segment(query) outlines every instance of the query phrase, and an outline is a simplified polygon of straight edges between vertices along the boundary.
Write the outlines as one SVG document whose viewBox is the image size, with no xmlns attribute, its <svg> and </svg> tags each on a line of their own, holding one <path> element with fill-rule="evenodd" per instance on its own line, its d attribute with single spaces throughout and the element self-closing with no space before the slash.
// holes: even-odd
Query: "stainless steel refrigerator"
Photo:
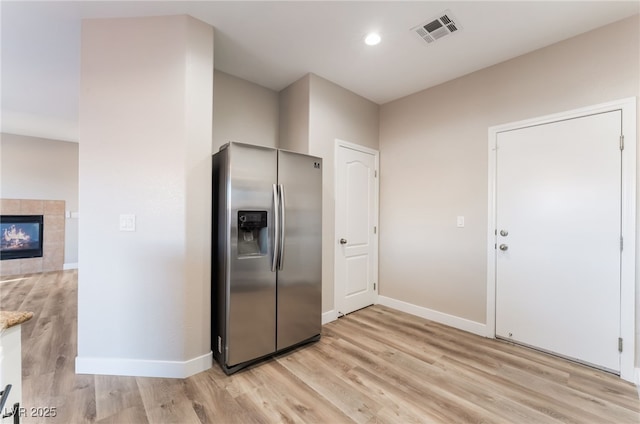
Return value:
<svg viewBox="0 0 640 424">
<path fill-rule="evenodd" d="M 322 196 L 322 159 L 293 152 L 232 142 L 222 147 L 213 157 L 212 318 L 212 351 L 225 373 L 230 374 L 265 357 L 320 338 L 321 326 L 321 230 Z"/>
</svg>

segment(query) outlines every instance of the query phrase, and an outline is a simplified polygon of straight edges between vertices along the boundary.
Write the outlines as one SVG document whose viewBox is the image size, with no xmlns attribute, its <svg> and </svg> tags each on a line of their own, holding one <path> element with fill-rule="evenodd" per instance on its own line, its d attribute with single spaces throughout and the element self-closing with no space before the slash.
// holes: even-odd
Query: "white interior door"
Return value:
<svg viewBox="0 0 640 424">
<path fill-rule="evenodd" d="M 497 133 L 496 219 L 496 335 L 616 372 L 620 372 L 620 355 L 617 342 L 620 336 L 621 268 L 621 114 L 619 110 Z"/>
<path fill-rule="evenodd" d="M 338 314 L 346 314 L 373 304 L 377 293 L 377 173 L 377 152 L 339 141 L 336 150 L 336 260 L 335 266 L 336 280 L 336 301 Z"/>
</svg>

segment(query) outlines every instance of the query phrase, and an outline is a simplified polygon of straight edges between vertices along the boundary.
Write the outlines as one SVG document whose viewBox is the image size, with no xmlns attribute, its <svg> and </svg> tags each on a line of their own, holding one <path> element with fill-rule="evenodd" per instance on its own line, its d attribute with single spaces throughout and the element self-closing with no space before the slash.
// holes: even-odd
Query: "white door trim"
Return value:
<svg viewBox="0 0 640 424">
<path fill-rule="evenodd" d="M 496 315 L 496 235 L 496 141 L 498 133 L 511 130 L 589 115 L 617 110 L 622 111 L 622 127 L 625 143 L 622 159 L 622 233 L 624 240 L 624 248 L 622 252 L 621 275 L 621 336 L 624 341 L 624 348 L 621 354 L 621 378 L 634 383 L 634 368 L 636 341 L 635 336 L 635 301 L 636 228 L 636 97 L 623 99 L 550 115 L 491 127 L 488 130 L 488 214 L 487 237 L 487 296 L 486 323 L 487 337 L 495 338 Z"/>
<path fill-rule="evenodd" d="M 339 139 L 335 139 L 334 158 L 334 196 L 337 196 L 338 190 L 338 148 L 346 148 L 373 155 L 375 162 L 375 168 L 377 172 L 377 176 L 375 179 L 374 221 L 377 229 L 373 239 L 373 274 L 376 285 L 374 292 L 374 304 L 378 303 L 379 285 L 378 272 L 379 250 L 379 235 L 380 231 L 379 222 L 379 181 L 380 176 L 379 165 L 379 151 L 360 145 L 352 143 Z M 341 300 L 337 284 L 338 280 L 336 263 L 339 259 L 340 249 L 334 248 L 334 309 L 337 315 L 341 308 Z M 334 247 L 341 236 L 338 233 L 338 228 L 336 224 L 338 217 L 338 209 L 334 203 Z"/>
</svg>

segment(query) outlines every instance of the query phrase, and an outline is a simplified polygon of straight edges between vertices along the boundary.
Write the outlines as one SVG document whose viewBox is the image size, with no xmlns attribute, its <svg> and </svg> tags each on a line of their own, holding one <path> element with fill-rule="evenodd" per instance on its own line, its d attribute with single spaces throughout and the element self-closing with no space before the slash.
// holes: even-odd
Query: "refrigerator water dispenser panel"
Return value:
<svg viewBox="0 0 640 424">
<path fill-rule="evenodd" d="M 238 211 L 238 243 L 237 248 L 239 257 L 250 257 L 263 256 L 267 255 L 268 249 L 267 211 Z"/>
</svg>

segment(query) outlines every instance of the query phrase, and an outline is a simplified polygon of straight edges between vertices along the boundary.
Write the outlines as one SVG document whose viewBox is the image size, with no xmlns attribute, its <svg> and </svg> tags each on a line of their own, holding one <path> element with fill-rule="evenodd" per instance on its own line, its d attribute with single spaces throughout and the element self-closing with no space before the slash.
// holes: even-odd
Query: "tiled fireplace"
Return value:
<svg viewBox="0 0 640 424">
<path fill-rule="evenodd" d="M 0 215 L 43 215 L 43 256 L 34 258 L 0 260 L 0 276 L 5 276 L 62 270 L 64 263 L 65 233 L 65 202 L 58 200 L 5 199 L 0 199 Z"/>
</svg>

